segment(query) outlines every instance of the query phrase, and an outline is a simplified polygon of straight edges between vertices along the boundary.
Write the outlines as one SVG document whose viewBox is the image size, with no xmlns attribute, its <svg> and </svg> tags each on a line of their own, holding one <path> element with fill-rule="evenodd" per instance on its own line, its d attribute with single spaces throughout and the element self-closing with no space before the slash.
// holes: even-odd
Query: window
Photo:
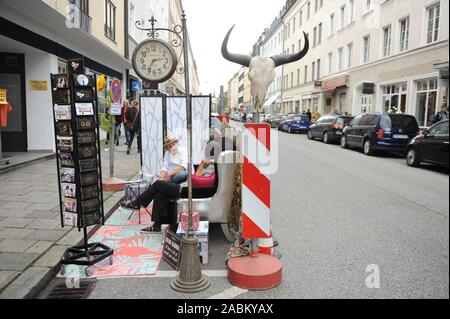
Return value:
<svg viewBox="0 0 450 319">
<path fill-rule="evenodd" d="M 338 70 L 339 72 L 343 70 L 343 48 L 339 48 L 338 51 L 338 60 L 337 62 L 338 66 Z"/>
<path fill-rule="evenodd" d="M 303 12 L 301 9 L 299 16 L 299 26 L 301 27 L 303 23 Z"/>
<path fill-rule="evenodd" d="M 105 35 L 112 40 L 115 41 L 116 31 L 116 8 L 112 2 L 111 0 L 105 0 Z"/>
<path fill-rule="evenodd" d="M 315 0 L 315 12 L 317 12 L 319 8 L 319 0 Z"/>
<path fill-rule="evenodd" d="M 416 113 L 416 117 L 418 121 L 420 126 L 424 126 L 428 127 L 432 125 L 436 111 L 437 101 L 437 79 L 430 79 L 426 80 L 421 80 L 416 82 L 417 98 Z"/>
<path fill-rule="evenodd" d="M 345 18 L 345 14 L 346 6 L 344 5 L 340 8 L 341 18 L 340 25 L 340 29 L 343 29 L 345 26 L 346 19 Z"/>
<path fill-rule="evenodd" d="M 364 2 L 363 14 L 365 14 L 372 10 L 372 1 L 370 0 L 363 0 Z"/>
<path fill-rule="evenodd" d="M 332 74 L 332 66 L 333 54 L 331 51 L 328 55 L 328 74 Z"/>
<path fill-rule="evenodd" d="M 333 35 L 334 33 L 334 19 L 335 15 L 334 13 L 330 15 L 330 35 Z"/>
<path fill-rule="evenodd" d="M 308 2 L 307 7 L 307 20 L 311 19 L 310 18 L 310 12 L 311 6 L 310 2 Z"/>
<path fill-rule="evenodd" d="M 313 47 L 315 47 L 317 43 L 317 27 L 314 27 L 313 32 Z"/>
<path fill-rule="evenodd" d="M 317 62 L 317 74 L 316 79 L 319 80 L 320 80 L 321 74 L 320 75 L 321 71 L 321 59 L 318 59 Z"/>
<path fill-rule="evenodd" d="M 400 21 L 400 44 L 399 48 L 400 52 L 403 52 L 408 50 L 409 44 L 409 33 L 410 23 L 410 19 L 409 17 L 401 20 Z"/>
<path fill-rule="evenodd" d="M 363 38 L 363 63 L 368 63 L 370 59 L 370 35 L 368 35 Z"/>
<path fill-rule="evenodd" d="M 349 23 L 355 22 L 354 21 L 354 14 L 355 4 L 355 0 L 350 0 L 349 5 L 350 6 L 349 11 Z"/>
<path fill-rule="evenodd" d="M 439 32 L 440 16 L 440 5 L 439 3 L 427 8 L 427 44 L 438 41 Z"/>
<path fill-rule="evenodd" d="M 447 137 L 448 139 L 449 133 L 449 122 L 440 122 L 442 123 L 438 124 L 428 131 L 429 136 L 436 137 Z"/>
<path fill-rule="evenodd" d="M 294 16 L 293 21 L 293 33 L 295 33 L 296 27 L 296 19 Z"/>
<path fill-rule="evenodd" d="M 291 87 L 294 87 L 294 74 L 295 73 L 291 72 Z"/>
<path fill-rule="evenodd" d="M 352 66 L 353 47 L 353 43 L 349 43 L 347 46 L 347 52 L 348 56 L 347 61 L 347 68 L 351 68 Z"/>
<path fill-rule="evenodd" d="M 372 95 L 362 95 L 361 98 L 361 113 L 365 113 L 370 111 L 372 106 Z"/>
<path fill-rule="evenodd" d="M 386 57 L 390 55 L 391 51 L 391 34 L 392 30 L 391 26 L 389 26 L 384 28 L 383 29 L 383 57 Z"/>
<path fill-rule="evenodd" d="M 307 83 L 308 81 L 308 66 L 305 65 L 304 68 L 304 83 Z"/>
<path fill-rule="evenodd" d="M 297 86 L 301 85 L 300 84 L 300 69 L 297 69 Z"/>
<path fill-rule="evenodd" d="M 312 62 L 312 74 L 311 81 L 315 81 L 316 71 L 316 62 Z"/>
<path fill-rule="evenodd" d="M 318 27 L 318 40 L 317 44 L 321 44 L 322 40 L 322 23 L 320 23 Z"/>
<path fill-rule="evenodd" d="M 382 87 L 382 94 L 383 112 L 396 113 L 406 113 L 407 103 L 407 83 L 398 83 L 396 84 L 388 85 Z"/>
</svg>

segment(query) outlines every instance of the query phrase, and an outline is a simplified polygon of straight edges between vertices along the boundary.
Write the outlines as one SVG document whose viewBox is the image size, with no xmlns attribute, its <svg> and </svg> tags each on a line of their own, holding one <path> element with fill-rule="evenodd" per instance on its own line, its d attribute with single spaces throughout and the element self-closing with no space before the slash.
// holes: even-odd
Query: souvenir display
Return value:
<svg viewBox="0 0 450 319">
<path fill-rule="evenodd" d="M 82 118 L 77 118 L 77 130 L 91 130 L 95 129 L 94 117 L 84 117 Z"/>
<path fill-rule="evenodd" d="M 54 90 L 59 89 L 68 89 L 69 87 L 69 83 L 68 76 L 65 74 L 59 74 L 53 76 L 52 81 L 53 88 Z"/>
<path fill-rule="evenodd" d="M 57 146 L 59 151 L 63 152 L 67 152 L 68 153 L 73 152 L 73 138 L 71 137 L 60 137 L 58 136 L 57 138 L 58 142 Z"/>
<path fill-rule="evenodd" d="M 94 77 L 90 75 L 78 74 L 76 74 L 72 77 L 74 77 L 74 85 L 80 87 L 93 87 L 95 82 L 94 79 Z"/>
<path fill-rule="evenodd" d="M 71 104 L 70 103 L 70 101 L 69 90 L 58 90 L 53 92 L 53 100 L 54 104 L 63 105 Z"/>
<path fill-rule="evenodd" d="M 98 114 L 94 108 L 97 98 L 95 87 L 96 76 L 82 74 L 84 70 L 84 58 L 69 59 L 68 65 L 69 75 L 51 75 L 55 136 L 55 141 L 58 151 L 57 164 L 60 195 L 61 219 L 61 226 L 84 228 L 84 242 L 87 243 L 81 251 L 79 246 L 68 248 L 61 260 L 62 265 L 93 265 L 100 261 L 113 255 L 113 250 L 101 243 L 88 243 L 86 227 L 104 223 L 104 210 L 102 188 L 102 180 L 100 144 L 98 135 L 100 131 Z"/>
<path fill-rule="evenodd" d="M 81 187 L 96 185 L 98 184 L 98 176 L 96 172 L 92 173 L 80 174 L 80 181 Z"/>
<path fill-rule="evenodd" d="M 58 136 L 72 136 L 72 134 L 71 123 L 67 121 L 58 121 L 56 124 L 56 132 Z"/>
<path fill-rule="evenodd" d="M 60 161 L 62 166 L 67 167 L 74 167 L 75 165 L 71 154 L 69 153 L 59 153 L 59 155 Z"/>
<path fill-rule="evenodd" d="M 73 168 L 61 168 L 60 173 L 60 178 L 62 183 L 75 183 L 75 169 Z"/>
<path fill-rule="evenodd" d="M 95 146 L 90 146 L 88 147 L 80 147 L 78 151 L 79 151 L 79 158 L 82 159 L 86 159 L 96 157 L 97 153 L 97 150 Z"/>
<path fill-rule="evenodd" d="M 60 121 L 61 120 L 71 120 L 71 106 L 69 105 L 54 105 L 54 108 L 56 120 Z"/>
<path fill-rule="evenodd" d="M 90 212 L 96 210 L 98 210 L 100 207 L 100 203 L 98 198 L 94 198 L 96 199 L 86 200 L 88 201 L 82 201 L 82 209 L 84 213 Z"/>
<path fill-rule="evenodd" d="M 75 198 L 76 196 L 76 184 L 66 183 L 62 183 L 62 188 L 63 196 L 68 197 Z"/>
<path fill-rule="evenodd" d="M 92 186 L 86 187 L 81 188 L 81 197 L 83 201 L 95 198 L 98 198 L 99 194 L 99 190 L 97 185 Z"/>
<path fill-rule="evenodd" d="M 91 103 L 77 103 L 75 104 L 76 112 L 77 116 L 87 116 L 94 115 L 93 104 Z"/>
<path fill-rule="evenodd" d="M 92 102 L 93 100 L 93 90 L 91 89 L 79 89 L 75 91 L 75 102 L 79 103 L 88 102 Z"/>
<path fill-rule="evenodd" d="M 95 132 L 91 131 L 87 132 L 79 132 L 77 133 L 78 143 L 81 144 L 91 144 L 96 143 L 96 137 Z"/>
<path fill-rule="evenodd" d="M 64 203 L 64 212 L 76 213 L 77 211 L 77 200 L 73 198 L 64 198 L 63 205 Z"/>
<path fill-rule="evenodd" d="M 80 166 L 80 172 L 83 173 L 87 172 L 96 171 L 97 169 L 97 160 L 96 158 L 92 158 L 94 159 L 81 160 L 79 164 Z"/>
</svg>

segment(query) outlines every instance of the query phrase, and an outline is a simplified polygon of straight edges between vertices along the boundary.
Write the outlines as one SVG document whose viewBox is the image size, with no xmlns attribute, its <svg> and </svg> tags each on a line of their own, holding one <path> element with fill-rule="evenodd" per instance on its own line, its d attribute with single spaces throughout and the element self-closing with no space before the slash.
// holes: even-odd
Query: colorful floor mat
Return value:
<svg viewBox="0 0 450 319">
<path fill-rule="evenodd" d="M 137 212 L 132 215 L 132 211 L 119 208 L 109 219 L 105 225 L 99 229 L 89 242 L 99 242 L 104 244 L 113 249 L 112 265 L 108 259 L 94 266 L 88 267 L 75 266 L 73 265 L 65 266 L 57 277 L 64 278 L 78 276 L 82 278 L 112 278 L 136 276 L 152 276 L 156 274 L 160 263 L 163 246 L 163 236 L 159 234 L 145 235 L 140 234 L 140 230 L 150 224 L 151 217 L 145 210 L 141 212 L 141 224 L 139 224 L 139 216 Z"/>
</svg>

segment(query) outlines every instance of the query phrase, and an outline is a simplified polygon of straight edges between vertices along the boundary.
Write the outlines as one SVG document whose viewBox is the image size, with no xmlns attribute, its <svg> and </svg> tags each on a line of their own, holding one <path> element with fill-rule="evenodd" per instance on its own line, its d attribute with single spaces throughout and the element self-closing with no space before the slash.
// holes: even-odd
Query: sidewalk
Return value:
<svg viewBox="0 0 450 319">
<path fill-rule="evenodd" d="M 60 259 L 67 248 L 78 244 L 83 238 L 82 232 L 71 228 L 61 229 L 56 161 L 55 158 L 26 166 L 0 175 L 0 299 L 12 298 L 17 299 L 34 297 L 48 282 L 54 274 L 54 269 L 59 263 Z M 121 144 L 115 151 L 115 177 L 129 180 L 138 173 L 140 166 L 140 157 L 134 144 L 131 156 L 126 155 L 125 141 L 121 138 Z M 123 196 L 123 192 L 114 193 L 104 192 L 105 215 L 113 208 Z M 102 146 L 102 159 L 103 177 L 107 177 L 109 173 L 109 146 Z"/>
</svg>

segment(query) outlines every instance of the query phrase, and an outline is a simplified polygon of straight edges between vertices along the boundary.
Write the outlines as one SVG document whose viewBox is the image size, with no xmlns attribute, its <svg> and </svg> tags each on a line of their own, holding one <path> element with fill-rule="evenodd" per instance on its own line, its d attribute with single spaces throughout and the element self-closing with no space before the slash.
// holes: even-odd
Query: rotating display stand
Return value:
<svg viewBox="0 0 450 319">
<path fill-rule="evenodd" d="M 69 75 L 65 74 L 51 75 L 55 138 L 57 153 L 57 163 L 62 227 L 76 227 L 84 232 L 84 245 L 68 248 L 61 260 L 62 266 L 69 265 L 91 266 L 112 256 L 115 251 L 100 243 L 88 243 L 88 227 L 105 223 L 103 199 L 101 159 L 100 148 L 98 107 L 96 85 L 96 76 L 83 74 L 83 60 L 69 61 Z"/>
</svg>

